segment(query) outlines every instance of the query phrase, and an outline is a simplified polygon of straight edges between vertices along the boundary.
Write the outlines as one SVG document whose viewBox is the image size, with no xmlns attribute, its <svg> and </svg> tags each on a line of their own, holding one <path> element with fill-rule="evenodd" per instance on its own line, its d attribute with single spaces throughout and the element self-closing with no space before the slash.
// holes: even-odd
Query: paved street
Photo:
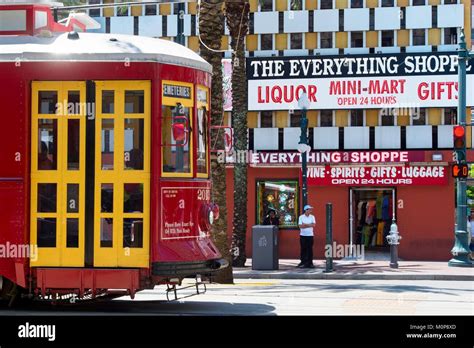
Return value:
<svg viewBox="0 0 474 348">
<path fill-rule="evenodd" d="M 251 280 L 237 279 L 235 285 L 208 285 L 208 293 L 182 299 L 177 301 L 167 302 L 164 287 L 159 287 L 139 293 L 133 301 L 126 297 L 109 301 L 52 307 L 44 304 L 36 304 L 30 309 L 0 310 L 0 315 L 53 315 L 57 314 L 70 315 L 100 314 L 109 315 L 125 315 L 129 314 L 160 315 L 474 315 L 474 283 L 466 281 L 455 281 L 363 280 Z M 191 294 L 191 290 L 184 290 L 182 296 Z"/>
</svg>

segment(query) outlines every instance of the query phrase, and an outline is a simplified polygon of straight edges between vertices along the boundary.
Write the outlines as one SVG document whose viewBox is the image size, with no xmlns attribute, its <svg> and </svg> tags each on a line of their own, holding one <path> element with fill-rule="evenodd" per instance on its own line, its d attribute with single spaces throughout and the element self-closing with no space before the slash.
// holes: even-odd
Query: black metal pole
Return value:
<svg viewBox="0 0 474 348">
<path fill-rule="evenodd" d="M 178 28 L 177 39 L 177 43 L 178 43 L 184 46 L 185 45 L 184 26 L 185 3 L 179 3 L 178 6 L 178 15 L 177 13 L 178 19 L 178 23 L 177 30 Z"/>
<path fill-rule="evenodd" d="M 302 208 L 308 204 L 307 183 L 307 151 L 301 153 L 302 161 Z M 300 122 L 301 134 L 300 140 L 300 144 L 308 144 L 307 134 L 308 120 L 306 116 L 306 110 L 307 109 L 303 108 L 302 113 L 302 117 Z"/>
<path fill-rule="evenodd" d="M 333 239 L 332 228 L 332 203 L 327 203 L 326 206 L 326 249 L 329 245 L 329 250 L 332 250 Z M 333 272 L 333 253 L 331 252 L 326 254 L 326 266 L 325 273 Z"/>
</svg>

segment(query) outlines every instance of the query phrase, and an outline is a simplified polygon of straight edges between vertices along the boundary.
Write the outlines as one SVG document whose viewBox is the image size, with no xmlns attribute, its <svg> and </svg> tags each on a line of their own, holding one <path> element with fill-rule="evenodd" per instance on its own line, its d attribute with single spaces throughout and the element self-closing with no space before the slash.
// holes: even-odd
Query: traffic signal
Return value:
<svg viewBox="0 0 474 348">
<path fill-rule="evenodd" d="M 457 125 L 453 127 L 454 142 L 454 146 L 455 150 L 461 150 L 465 149 L 465 130 L 463 126 Z"/>
<path fill-rule="evenodd" d="M 469 169 L 467 164 L 453 164 L 452 169 L 452 174 L 453 178 L 467 178 L 469 174 Z"/>
<path fill-rule="evenodd" d="M 465 127 L 460 125 L 457 125 L 453 127 L 453 138 L 454 150 L 456 154 L 457 163 L 461 163 L 465 161 L 466 159 L 466 140 Z"/>
</svg>

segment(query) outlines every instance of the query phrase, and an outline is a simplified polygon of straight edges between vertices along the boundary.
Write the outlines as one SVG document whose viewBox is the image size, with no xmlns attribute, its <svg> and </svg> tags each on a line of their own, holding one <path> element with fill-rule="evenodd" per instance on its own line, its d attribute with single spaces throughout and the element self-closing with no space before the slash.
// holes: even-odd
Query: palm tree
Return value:
<svg viewBox="0 0 474 348">
<path fill-rule="evenodd" d="M 225 12 L 227 25 L 231 36 L 231 47 L 233 51 L 232 62 L 232 124 L 234 132 L 234 152 L 247 151 L 247 83 L 245 65 L 245 39 L 248 31 L 249 21 L 249 10 L 250 6 L 248 0 L 225 0 Z M 237 161 L 234 165 L 234 205 L 233 220 L 232 249 L 233 266 L 244 267 L 246 260 L 245 246 L 246 242 L 247 218 L 247 164 Z"/>
<path fill-rule="evenodd" d="M 223 109 L 222 54 L 219 50 L 221 46 L 221 40 L 223 33 L 223 21 L 222 0 L 207 0 L 201 2 L 201 7 L 199 10 L 199 29 L 201 41 L 200 48 L 200 53 L 203 58 L 212 65 L 213 69 L 211 92 L 211 126 L 222 126 L 224 114 Z M 214 223 L 212 232 L 214 243 L 231 266 L 232 262 L 227 235 L 226 181 L 226 172 L 225 163 L 219 163 L 214 152 L 211 157 L 211 164 L 212 194 L 214 202 L 218 204 L 220 209 L 220 218 Z M 217 273 L 215 281 L 221 283 L 233 283 L 232 267 L 230 266 L 225 269 Z M 211 140 L 212 148 L 217 149 L 224 149 L 224 137 L 221 131 L 213 131 L 211 134 Z"/>
</svg>

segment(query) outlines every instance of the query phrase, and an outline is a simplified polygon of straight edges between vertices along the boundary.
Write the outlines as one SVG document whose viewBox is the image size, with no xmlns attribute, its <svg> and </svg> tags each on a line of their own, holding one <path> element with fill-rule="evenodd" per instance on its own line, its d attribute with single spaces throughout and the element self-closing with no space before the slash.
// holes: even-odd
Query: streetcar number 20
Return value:
<svg viewBox="0 0 474 348">
<path fill-rule="evenodd" d="M 208 201 L 210 198 L 210 190 L 203 189 L 199 189 L 197 192 L 198 197 L 197 199 L 201 201 Z"/>
</svg>

